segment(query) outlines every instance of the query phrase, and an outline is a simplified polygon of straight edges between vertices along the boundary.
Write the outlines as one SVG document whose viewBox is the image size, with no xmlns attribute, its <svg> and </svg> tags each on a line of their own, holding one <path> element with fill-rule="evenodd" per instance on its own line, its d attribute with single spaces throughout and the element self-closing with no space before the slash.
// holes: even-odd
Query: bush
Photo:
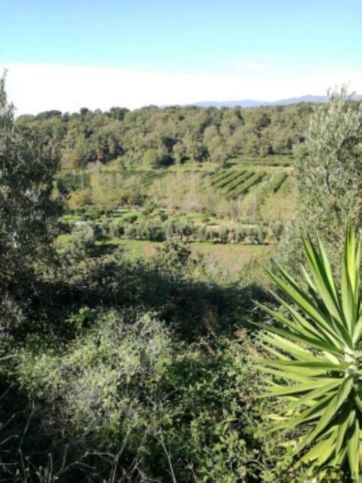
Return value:
<svg viewBox="0 0 362 483">
<path fill-rule="evenodd" d="M 87 223 L 82 222 L 75 225 L 72 231 L 70 239 L 66 247 L 66 251 L 74 257 L 80 259 L 82 259 L 87 256 L 91 255 L 95 245 L 96 237 L 94 229 Z"/>
<path fill-rule="evenodd" d="M 119 220 L 115 219 L 110 222 L 109 227 L 109 235 L 111 238 L 115 238 L 122 237 L 125 233 L 125 229 L 124 225 L 123 220 Z"/>
<path fill-rule="evenodd" d="M 222 339 L 184 347 L 175 345 L 171 334 L 153 314 L 118 313 L 111 311 L 100 313 L 88 330 L 82 329 L 77 339 L 63 351 L 49 351 L 30 354 L 23 351 L 20 358 L 19 377 L 21 383 L 33 397 L 42 401 L 54 429 L 61 431 L 66 424 L 74 467 L 85 450 L 89 453 L 119 454 L 115 470 L 115 475 L 127 475 L 132 482 L 155 478 L 163 482 L 169 481 L 169 471 L 173 472 L 177 481 L 186 483 L 195 478 L 199 481 L 278 481 L 288 462 L 288 452 L 275 450 L 264 429 L 263 414 L 270 410 L 266 403 L 257 402 L 256 396 L 262 381 L 256 370 L 252 356 L 256 346 L 244 331 L 232 342 Z M 93 467 L 96 461 L 97 474 L 106 477 L 110 468 L 93 457 Z M 133 462 L 139 470 L 129 475 Z M 84 470 L 89 477 L 92 470 L 88 467 Z M 83 457 L 83 463 L 92 461 Z"/>
</svg>

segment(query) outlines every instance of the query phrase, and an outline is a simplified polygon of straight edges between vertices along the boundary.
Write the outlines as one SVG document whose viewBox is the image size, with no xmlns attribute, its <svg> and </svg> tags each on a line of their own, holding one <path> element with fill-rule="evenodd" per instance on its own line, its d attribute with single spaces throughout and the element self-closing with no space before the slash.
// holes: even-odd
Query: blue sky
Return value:
<svg viewBox="0 0 362 483">
<path fill-rule="evenodd" d="M 136 86 L 149 82 L 149 98 L 143 94 L 139 96 L 140 102 L 163 103 L 162 94 L 170 81 L 175 85 L 174 96 L 169 88 L 164 98 L 165 103 L 201 100 L 203 81 L 211 87 L 204 92 L 208 98 L 220 99 L 256 97 L 260 99 L 278 98 L 285 91 L 285 95 L 299 95 L 303 93 L 302 79 L 307 90 L 314 89 L 315 94 L 338 82 L 350 82 L 353 89 L 360 83 L 362 68 L 362 0 L 288 0 L 185 0 L 181 1 L 141 0 L 74 0 L 10 1 L 0 0 L 1 21 L 0 38 L 0 66 L 9 68 L 8 88 L 21 108 L 30 87 L 36 88 L 39 83 L 54 84 L 54 77 L 60 77 L 67 90 L 59 85 L 63 97 L 75 95 L 71 90 L 72 78 L 75 92 L 86 79 L 93 84 L 93 91 L 114 89 L 119 82 L 128 90 L 127 96 L 114 92 L 114 102 L 137 106 L 137 90 L 131 91 L 133 74 Z M 98 92 L 96 97 L 100 104 L 113 101 L 109 91 L 104 99 Z M 20 87 L 24 74 L 33 85 Z M 236 86 L 240 77 L 240 94 Z M 107 85 L 110 75 L 115 80 Z M 160 84 L 159 93 L 153 83 Z M 39 109 L 44 106 L 39 98 Z M 50 88 L 49 97 L 55 93 Z"/>
</svg>

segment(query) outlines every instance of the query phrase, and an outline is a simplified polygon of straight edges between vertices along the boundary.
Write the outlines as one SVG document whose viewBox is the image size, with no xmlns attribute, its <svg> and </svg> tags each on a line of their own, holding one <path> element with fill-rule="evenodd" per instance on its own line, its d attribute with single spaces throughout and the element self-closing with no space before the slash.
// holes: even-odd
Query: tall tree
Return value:
<svg viewBox="0 0 362 483">
<path fill-rule="evenodd" d="M 15 127 L 13 106 L 8 103 L 5 88 L 5 75 L 0 80 L 0 266 L 2 267 L 0 277 L 0 292 L 1 296 L 0 313 L 1 322 L 8 324 L 11 319 L 19 314 L 29 298 L 30 279 L 36 266 L 43 258 L 49 249 L 54 232 L 52 223 L 58 212 L 58 205 L 51 197 L 53 186 L 53 180 L 57 165 L 57 156 L 51 147 L 33 134 Z"/>
<path fill-rule="evenodd" d="M 345 222 L 349 221 L 359 225 L 361 221 L 361 207 L 360 196 L 362 185 L 362 105 L 350 100 L 345 87 L 340 90 L 329 94 L 329 100 L 325 105 L 316 107 L 311 120 L 305 143 L 297 153 L 294 165 L 294 170 L 299 192 L 299 209 L 286 231 L 285 237 L 281 244 L 281 258 L 291 268 L 296 266 L 296 261 L 302 261 L 302 249 L 299 233 L 306 230 L 313 236 L 318 235 L 328 247 L 334 265 L 342 247 Z"/>
</svg>

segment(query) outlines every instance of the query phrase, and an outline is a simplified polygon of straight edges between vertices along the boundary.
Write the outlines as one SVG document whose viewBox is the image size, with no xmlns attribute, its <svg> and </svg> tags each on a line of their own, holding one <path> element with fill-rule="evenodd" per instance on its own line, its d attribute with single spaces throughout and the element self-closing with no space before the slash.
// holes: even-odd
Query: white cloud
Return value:
<svg viewBox="0 0 362 483">
<path fill-rule="evenodd" d="M 121 106 L 133 108 L 151 104 L 161 105 L 176 104 L 185 104 L 206 100 L 236 100 L 247 99 L 274 100 L 308 94 L 318 95 L 325 94 L 329 87 L 348 83 L 350 89 L 358 92 L 362 92 L 362 70 L 340 71 L 327 71 L 299 73 L 276 68 L 270 70 L 264 69 L 260 72 L 255 72 L 254 65 L 246 65 L 242 72 L 230 74 L 206 74 L 188 73 L 182 74 L 124 70 L 119 68 L 34 64 L 7 64 L 0 67 L 8 69 L 7 85 L 9 97 L 16 105 L 18 114 L 25 113 L 34 113 L 51 109 L 58 109 L 64 111 L 75 111 L 82 107 L 107 109 L 113 106 Z"/>
<path fill-rule="evenodd" d="M 277 67 L 274 65 L 264 61 L 258 61 L 236 60 L 238 61 L 227 62 L 234 71 L 244 74 L 246 72 L 253 73 L 258 72 L 258 73 L 274 71 Z"/>
</svg>

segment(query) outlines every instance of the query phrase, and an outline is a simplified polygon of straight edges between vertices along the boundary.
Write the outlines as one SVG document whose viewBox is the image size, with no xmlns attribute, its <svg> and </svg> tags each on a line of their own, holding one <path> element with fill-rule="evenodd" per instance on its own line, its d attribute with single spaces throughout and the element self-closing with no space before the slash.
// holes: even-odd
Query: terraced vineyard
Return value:
<svg viewBox="0 0 362 483">
<path fill-rule="evenodd" d="M 149 186 L 157 179 L 159 179 L 163 177 L 167 174 L 167 171 L 153 170 L 151 171 L 146 171 L 141 177 L 141 182 L 145 187 Z"/>
<path fill-rule="evenodd" d="M 273 173 L 262 171 L 229 169 L 216 172 L 210 176 L 210 182 L 212 186 L 221 192 L 227 197 L 232 199 L 247 194 L 252 189 L 263 183 L 266 192 L 277 193 L 289 176 L 286 172 L 281 172 Z"/>
<path fill-rule="evenodd" d="M 116 167 L 96 167 L 92 169 L 67 172 L 61 172 L 57 179 L 57 190 L 66 195 L 69 210 L 96 208 L 111 211 L 123 208 L 131 211 L 144 205 L 174 213 L 182 212 L 214 217 L 220 220 L 244 223 L 259 223 L 278 222 L 289 218 L 295 209 L 296 197 L 291 167 L 281 166 L 259 165 L 253 166 L 240 163 L 216 168 L 212 164 L 188 166 L 180 165 L 168 168 L 148 169 L 137 170 L 133 169 L 120 169 Z"/>
</svg>

